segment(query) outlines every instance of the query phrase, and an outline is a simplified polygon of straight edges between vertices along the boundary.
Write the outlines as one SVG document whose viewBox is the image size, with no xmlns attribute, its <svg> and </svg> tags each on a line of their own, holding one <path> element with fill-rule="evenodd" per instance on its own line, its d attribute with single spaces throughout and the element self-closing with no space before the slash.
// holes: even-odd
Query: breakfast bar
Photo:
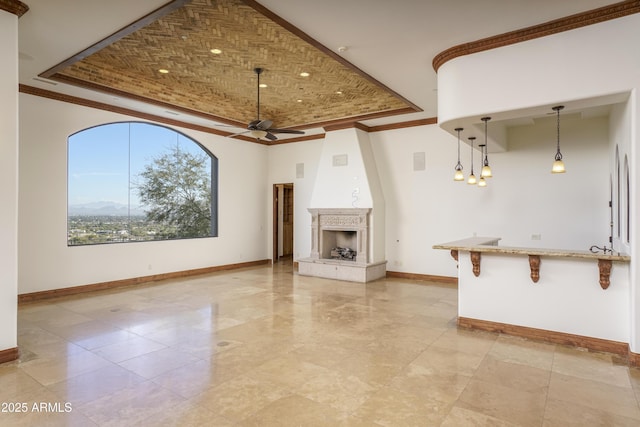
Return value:
<svg viewBox="0 0 640 427">
<path fill-rule="evenodd" d="M 471 326 L 480 324 L 507 325 L 623 343 L 628 341 L 630 325 L 629 306 L 629 256 L 618 253 L 595 253 L 585 250 L 554 249 L 499 246 L 500 237 L 473 237 L 465 239 L 434 245 L 434 249 L 449 250 L 452 256 L 458 263 L 458 321 L 460 325 Z"/>
</svg>

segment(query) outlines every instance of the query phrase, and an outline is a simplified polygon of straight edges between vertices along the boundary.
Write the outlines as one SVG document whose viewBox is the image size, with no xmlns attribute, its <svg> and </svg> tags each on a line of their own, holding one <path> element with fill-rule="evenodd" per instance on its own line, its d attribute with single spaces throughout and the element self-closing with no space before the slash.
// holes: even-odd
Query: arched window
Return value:
<svg viewBox="0 0 640 427">
<path fill-rule="evenodd" d="M 630 198 L 631 193 L 630 184 L 630 174 L 628 160 L 628 158 L 625 154 L 624 163 L 624 168 L 625 190 L 625 203 L 626 201 L 625 210 L 625 222 L 626 242 L 629 243 L 630 241 Z"/>
<path fill-rule="evenodd" d="M 217 237 L 217 208 L 218 162 L 216 157 L 194 140 L 170 128 L 142 122 L 127 122 L 101 125 L 75 133 L 68 138 L 68 246 L 208 237 Z"/>
<path fill-rule="evenodd" d="M 617 216 L 617 236 L 619 240 L 621 237 L 621 204 L 620 206 L 621 198 L 621 177 L 620 162 L 619 149 L 616 144 L 615 157 L 616 165 L 615 163 L 616 171 L 616 200 L 615 200 Z"/>
</svg>

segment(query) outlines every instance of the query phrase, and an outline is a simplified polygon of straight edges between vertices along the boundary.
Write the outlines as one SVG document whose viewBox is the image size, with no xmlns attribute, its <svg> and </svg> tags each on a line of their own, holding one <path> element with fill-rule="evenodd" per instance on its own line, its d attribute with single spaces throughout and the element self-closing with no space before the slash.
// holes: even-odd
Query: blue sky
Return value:
<svg viewBox="0 0 640 427">
<path fill-rule="evenodd" d="M 183 135 L 165 127 L 133 122 L 135 123 L 118 123 L 99 126 L 79 132 L 69 137 L 68 144 L 68 204 L 72 205 L 103 201 L 115 202 L 125 204 L 130 202 L 132 206 L 138 205 L 137 191 L 133 187 L 129 196 L 130 180 L 135 184 L 137 175 L 143 170 L 143 166 L 179 143 L 180 149 L 202 154 L 201 148 Z"/>
</svg>

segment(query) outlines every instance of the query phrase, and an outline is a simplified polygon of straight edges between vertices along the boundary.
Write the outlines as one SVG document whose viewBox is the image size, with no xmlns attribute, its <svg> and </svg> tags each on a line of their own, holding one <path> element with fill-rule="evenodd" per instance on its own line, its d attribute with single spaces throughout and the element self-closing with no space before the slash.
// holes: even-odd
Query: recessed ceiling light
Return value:
<svg viewBox="0 0 640 427">
<path fill-rule="evenodd" d="M 162 74 L 168 74 L 169 72 L 169 70 L 165 69 L 159 69 L 158 72 Z"/>
<path fill-rule="evenodd" d="M 308 77 L 311 75 L 307 72 L 302 72 L 301 71 L 300 76 L 304 77 Z"/>
<path fill-rule="evenodd" d="M 303 102 L 302 99 L 297 99 L 298 104 L 299 103 L 302 103 Z"/>
<path fill-rule="evenodd" d="M 339 90 L 335 92 L 337 95 L 342 95 L 343 93 L 343 92 Z"/>
<path fill-rule="evenodd" d="M 215 48 L 213 49 L 212 49 L 209 51 L 213 54 L 216 54 L 217 55 L 222 53 L 222 50 Z"/>
<path fill-rule="evenodd" d="M 268 85 L 264 83 L 262 83 L 258 86 L 261 88 L 265 88 L 269 86 Z"/>
</svg>

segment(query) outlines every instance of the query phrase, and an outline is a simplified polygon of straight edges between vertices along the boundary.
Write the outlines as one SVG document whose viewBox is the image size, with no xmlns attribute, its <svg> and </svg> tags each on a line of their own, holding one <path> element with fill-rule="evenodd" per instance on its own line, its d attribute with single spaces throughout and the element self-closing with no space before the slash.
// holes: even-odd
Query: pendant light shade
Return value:
<svg viewBox="0 0 640 427">
<path fill-rule="evenodd" d="M 456 128 L 455 130 L 457 133 L 457 144 L 458 144 L 457 148 L 458 152 L 457 163 L 455 167 L 454 181 L 464 181 L 463 166 L 461 165 L 460 158 L 460 132 L 464 129 L 462 128 Z"/>
<path fill-rule="evenodd" d="M 484 146 L 483 152 L 484 156 L 483 165 L 481 172 L 481 177 L 488 178 L 492 177 L 492 171 L 489 165 L 488 157 L 487 124 L 488 121 L 491 120 L 491 117 L 484 117 L 480 119 L 484 122 Z"/>
<path fill-rule="evenodd" d="M 566 171 L 564 163 L 562 159 L 563 157 L 560 150 L 560 112 L 565 106 L 557 106 L 552 108 L 557 114 L 557 150 L 554 163 L 553 163 L 551 172 L 555 174 L 556 173 L 565 173 Z"/>
<path fill-rule="evenodd" d="M 553 162 L 552 169 L 551 173 L 565 173 L 566 171 L 564 163 L 561 158 L 559 159 L 555 158 L 557 159 Z"/>
<path fill-rule="evenodd" d="M 468 178 L 467 183 L 471 185 L 473 185 L 477 184 L 477 179 L 475 175 L 474 176 L 473 165 L 473 147 L 474 141 L 477 137 L 470 137 L 468 138 L 471 142 L 471 172 Z"/>
</svg>

